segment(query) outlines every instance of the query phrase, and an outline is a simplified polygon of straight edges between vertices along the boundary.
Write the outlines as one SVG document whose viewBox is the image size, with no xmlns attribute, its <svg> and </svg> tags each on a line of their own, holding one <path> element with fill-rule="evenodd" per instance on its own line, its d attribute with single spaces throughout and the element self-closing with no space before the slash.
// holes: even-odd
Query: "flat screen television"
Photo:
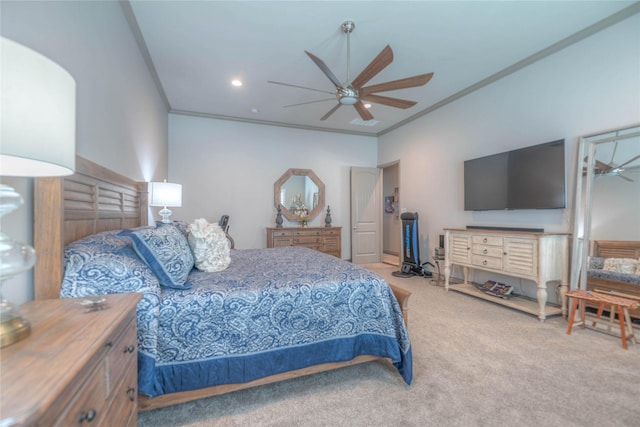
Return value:
<svg viewBox="0 0 640 427">
<path fill-rule="evenodd" d="M 555 141 L 470 160 L 464 161 L 464 209 L 473 211 L 486 210 L 547 209 L 566 208 L 565 154 L 564 139 Z"/>
</svg>

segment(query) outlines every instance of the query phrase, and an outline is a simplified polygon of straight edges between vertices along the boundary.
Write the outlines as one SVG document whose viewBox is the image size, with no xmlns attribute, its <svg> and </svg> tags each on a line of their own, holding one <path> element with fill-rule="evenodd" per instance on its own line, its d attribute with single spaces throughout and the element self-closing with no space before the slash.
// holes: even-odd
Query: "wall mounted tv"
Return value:
<svg viewBox="0 0 640 427">
<path fill-rule="evenodd" d="M 565 156 L 564 139 L 465 161 L 464 164 L 464 210 L 556 209 L 566 207 Z"/>
</svg>

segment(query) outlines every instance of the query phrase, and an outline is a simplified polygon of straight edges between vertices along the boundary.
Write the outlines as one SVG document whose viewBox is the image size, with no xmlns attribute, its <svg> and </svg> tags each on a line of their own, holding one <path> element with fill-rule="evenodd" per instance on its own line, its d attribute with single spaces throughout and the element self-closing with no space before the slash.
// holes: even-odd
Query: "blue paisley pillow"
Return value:
<svg viewBox="0 0 640 427">
<path fill-rule="evenodd" d="M 60 295 L 62 298 L 133 292 L 160 294 L 160 289 L 158 281 L 154 274 L 140 259 L 130 246 L 112 232 L 103 232 L 80 240 L 70 244 L 65 248 L 65 271 Z"/>
<path fill-rule="evenodd" d="M 161 221 L 156 221 L 156 227 L 169 226 L 173 226 L 175 227 L 187 237 L 188 235 L 188 225 L 186 222 L 179 220 L 173 220 L 175 221 L 169 223 L 165 223 Z"/>
<path fill-rule="evenodd" d="M 187 240 L 183 233 L 175 226 L 167 225 L 162 227 L 145 229 L 127 230 L 122 231 L 118 235 L 130 238 L 134 249 L 139 256 L 151 269 L 157 277 L 161 285 L 178 289 L 188 289 L 192 285 L 187 282 L 187 278 L 194 265 L 194 260 Z"/>
</svg>

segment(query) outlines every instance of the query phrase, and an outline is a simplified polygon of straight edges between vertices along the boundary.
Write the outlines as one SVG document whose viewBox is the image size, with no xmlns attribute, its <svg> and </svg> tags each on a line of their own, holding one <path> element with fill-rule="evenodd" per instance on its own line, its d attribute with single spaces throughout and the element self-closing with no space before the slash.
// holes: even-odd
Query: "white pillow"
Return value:
<svg viewBox="0 0 640 427">
<path fill-rule="evenodd" d="M 636 273 L 638 262 L 637 260 L 629 258 L 607 258 L 604 263 L 603 269 L 609 271 L 621 273 L 634 274 Z"/>
<path fill-rule="evenodd" d="M 216 224 L 208 223 L 205 218 L 195 219 L 195 221 L 187 227 L 188 231 L 188 242 L 192 252 L 196 268 L 202 271 L 209 272 L 221 271 L 227 268 L 231 262 L 229 242 L 223 230 Z"/>
</svg>

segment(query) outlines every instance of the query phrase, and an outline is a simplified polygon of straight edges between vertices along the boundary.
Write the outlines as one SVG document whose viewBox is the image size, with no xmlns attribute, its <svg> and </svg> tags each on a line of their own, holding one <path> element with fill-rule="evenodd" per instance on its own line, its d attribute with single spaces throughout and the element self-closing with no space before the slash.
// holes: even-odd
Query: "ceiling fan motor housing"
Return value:
<svg viewBox="0 0 640 427">
<path fill-rule="evenodd" d="M 351 87 L 342 87 L 337 89 L 337 93 L 336 96 L 340 104 L 345 105 L 351 105 L 355 104 L 358 100 L 358 92 Z"/>
</svg>

